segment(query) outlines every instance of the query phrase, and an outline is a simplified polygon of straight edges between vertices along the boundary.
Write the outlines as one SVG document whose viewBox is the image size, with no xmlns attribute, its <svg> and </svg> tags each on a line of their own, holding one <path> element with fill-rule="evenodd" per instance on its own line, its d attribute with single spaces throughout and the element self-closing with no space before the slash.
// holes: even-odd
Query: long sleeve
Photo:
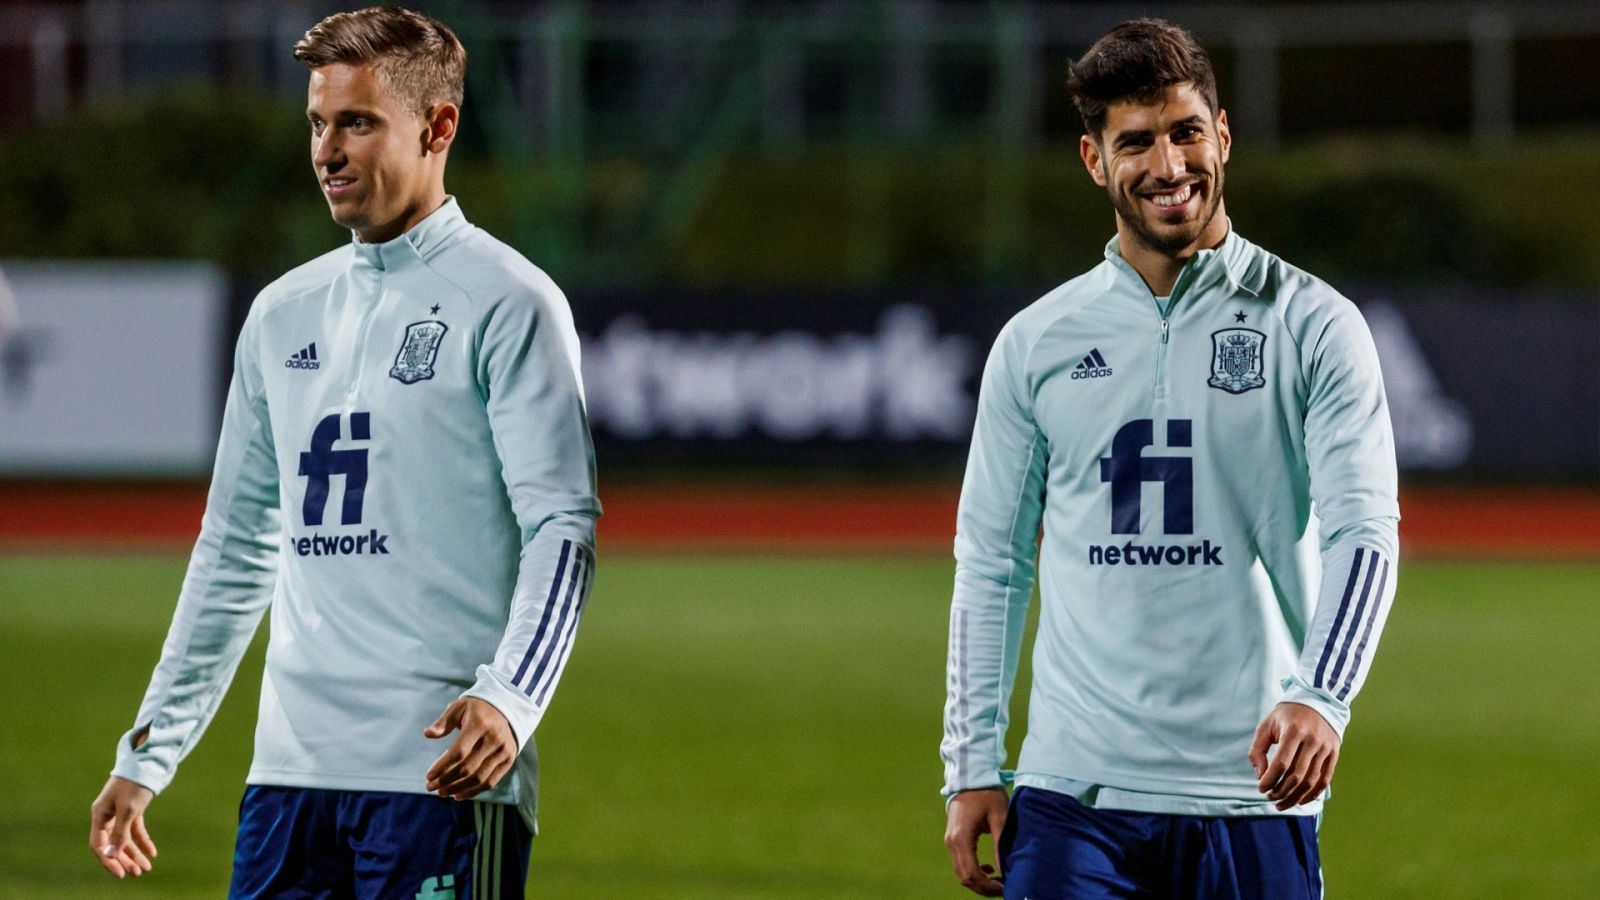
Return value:
<svg viewBox="0 0 1600 900">
<path fill-rule="evenodd" d="M 238 343 L 205 514 L 162 653 L 131 730 L 119 740 L 113 774 L 161 792 L 169 784 L 178 765 L 201 737 L 227 690 L 273 593 L 280 536 L 278 470 L 257 358 L 256 317 L 249 318 Z"/>
<path fill-rule="evenodd" d="M 526 746 L 551 699 L 572 647 L 595 573 L 594 528 L 600 509 L 596 496 L 594 455 L 583 400 L 577 338 L 566 301 L 557 288 L 544 279 L 531 302 L 524 297 L 501 301 L 486 319 L 477 371 L 504 480 L 520 533 L 522 549 L 508 623 L 492 663 L 477 667 L 475 684 L 464 694 L 488 701 L 507 716 L 521 748 Z"/>
<path fill-rule="evenodd" d="M 1398 524 L 1397 477 L 1393 437 L 1377 356 L 1368 328 L 1354 307 L 1345 302 L 1325 326 L 1311 349 L 1309 391 L 1305 431 L 1312 497 L 1321 520 L 1322 578 L 1319 597 L 1298 667 L 1282 699 L 1313 707 L 1342 735 L 1350 719 L 1350 705 L 1370 670 L 1394 598 L 1398 575 Z"/>
<path fill-rule="evenodd" d="M 1003 331 L 989 357 L 982 379 L 975 426 L 959 507 L 955 551 L 957 565 L 951 612 L 942 757 L 944 765 L 944 795 L 1003 784 L 1009 702 L 1017 670 L 1027 610 L 1033 590 L 1036 549 L 1044 501 L 1045 442 L 1031 414 L 1021 372 L 1027 351 L 1015 327 Z"/>
</svg>

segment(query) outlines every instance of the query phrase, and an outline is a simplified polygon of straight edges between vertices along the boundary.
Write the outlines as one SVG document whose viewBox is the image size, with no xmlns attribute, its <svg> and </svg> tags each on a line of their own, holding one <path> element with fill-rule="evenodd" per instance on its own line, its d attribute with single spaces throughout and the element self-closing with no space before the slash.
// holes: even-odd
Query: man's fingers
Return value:
<svg viewBox="0 0 1600 900">
<path fill-rule="evenodd" d="M 472 734 L 464 731 L 432 764 L 426 774 L 427 789 L 431 792 L 435 790 L 438 783 L 453 777 L 466 756 L 475 745 Z"/>
<path fill-rule="evenodd" d="M 1312 769 L 1307 783 L 1302 789 L 1301 795 L 1296 798 L 1296 805 L 1315 801 L 1323 795 L 1331 783 L 1333 764 L 1336 755 L 1335 751 L 1329 750 L 1320 755 L 1316 764 Z"/>
<path fill-rule="evenodd" d="M 994 861 L 997 868 L 1000 864 L 1000 839 L 1003 834 L 1008 810 L 1006 806 L 1000 806 L 993 809 L 988 817 L 988 827 L 992 842 L 992 847 L 994 854 Z M 984 870 L 988 872 L 993 871 L 985 865 Z"/>
<path fill-rule="evenodd" d="M 1280 745 L 1279 756 L 1291 756 L 1282 775 L 1267 794 L 1268 798 L 1276 801 L 1297 795 L 1301 787 L 1308 781 L 1313 765 L 1319 762 L 1317 749 L 1306 741 L 1292 740 Z"/>
<path fill-rule="evenodd" d="M 515 762 L 514 754 L 511 758 L 504 761 L 497 765 L 493 771 L 488 781 L 488 787 L 492 788 L 498 785 L 501 781 L 511 770 Z"/>
<path fill-rule="evenodd" d="M 981 809 L 966 806 L 966 802 L 980 802 L 981 793 L 975 792 L 973 797 L 958 796 L 952 805 L 945 840 L 955 874 L 962 885 L 975 893 L 985 896 L 1002 896 L 1003 888 L 999 881 L 992 877 L 993 867 L 979 864 L 977 851 L 979 836 L 986 830 L 998 835 L 1005 821 L 1005 808 L 1003 804 L 997 809 L 992 805 Z"/>
<path fill-rule="evenodd" d="M 514 763 L 514 757 L 510 760 L 499 763 L 489 763 L 488 768 L 479 771 L 475 779 L 475 783 L 457 791 L 452 792 L 458 800 L 471 800 L 486 791 L 494 788 L 511 768 Z"/>
<path fill-rule="evenodd" d="M 1292 752 L 1291 748 L 1285 745 L 1280 745 L 1277 752 L 1264 770 L 1258 782 L 1258 790 L 1264 794 L 1271 790 L 1278 782 L 1287 769 Z"/>
<path fill-rule="evenodd" d="M 424 729 L 423 736 L 433 739 L 441 738 L 460 726 L 462 707 L 460 700 L 450 703 L 436 720 Z"/>
<path fill-rule="evenodd" d="M 108 816 L 107 821 L 97 826 L 90 834 L 90 850 L 94 850 L 94 856 L 104 868 L 118 878 L 122 878 L 123 874 L 122 863 L 118 862 L 118 855 L 110 843 L 110 821 Z"/>
<path fill-rule="evenodd" d="M 977 831 L 964 826 L 958 827 L 952 822 L 952 826 L 946 833 L 945 842 L 955 875 L 964 885 L 979 867 L 976 855 Z"/>
<path fill-rule="evenodd" d="M 120 810 L 110 823 L 106 847 L 102 852 L 109 857 L 115 857 L 131 844 L 130 832 L 133 816 L 125 810 Z"/>
<path fill-rule="evenodd" d="M 1313 781 L 1321 762 L 1320 753 L 1316 748 L 1309 746 L 1302 746 L 1297 754 L 1295 763 L 1284 775 L 1279 782 L 1267 795 L 1268 799 L 1276 802 L 1279 810 L 1285 810 L 1299 803 L 1306 790 Z"/>
<path fill-rule="evenodd" d="M 94 823 L 89 839 L 89 846 L 99 863 L 112 875 L 119 878 L 124 876 L 124 869 L 111 842 L 111 818 L 109 812 L 99 816 L 102 821 Z"/>
<path fill-rule="evenodd" d="M 102 857 L 110 839 L 110 823 L 112 819 L 111 813 L 102 810 L 94 806 L 91 810 L 91 829 L 88 839 L 88 846 L 97 857 Z"/>
<path fill-rule="evenodd" d="M 137 877 L 151 870 L 152 866 L 150 861 L 134 842 L 130 841 L 123 849 L 121 856 L 125 866 L 131 866 L 131 874 Z"/>
<path fill-rule="evenodd" d="M 125 877 L 125 870 L 122 863 L 116 858 L 109 858 L 101 856 L 100 861 L 101 865 L 111 874 L 119 879 Z"/>
<path fill-rule="evenodd" d="M 1266 793 L 1275 787 L 1293 763 L 1299 742 L 1286 735 L 1278 745 L 1268 764 L 1265 768 L 1258 783 L 1258 788 L 1262 793 Z"/>
<path fill-rule="evenodd" d="M 489 776 L 498 763 L 498 750 L 486 741 L 479 744 L 475 750 L 439 779 L 438 793 L 445 796 L 458 796 L 461 800 L 476 794 L 495 783 Z"/>
<path fill-rule="evenodd" d="M 1267 754 L 1276 737 L 1276 729 L 1269 717 L 1261 722 L 1256 731 L 1248 752 L 1248 758 L 1258 779 L 1262 778 L 1267 765 Z"/>
<path fill-rule="evenodd" d="M 1003 885 L 983 870 L 993 868 L 986 866 L 980 866 L 967 878 L 963 878 L 961 882 L 963 886 L 976 893 L 983 896 L 1003 896 Z"/>
<path fill-rule="evenodd" d="M 136 845 L 152 860 L 158 856 L 157 848 L 149 834 L 141 814 L 133 820 L 132 834 Z"/>
<path fill-rule="evenodd" d="M 432 764 L 425 775 L 425 788 L 430 792 L 436 791 L 442 780 L 454 776 L 460 758 L 460 754 L 455 744 L 438 757 Z"/>
<path fill-rule="evenodd" d="M 477 769 L 461 768 L 440 782 L 433 792 L 443 797 L 464 799 L 468 792 L 474 794 L 481 790 L 483 786 Z"/>
<path fill-rule="evenodd" d="M 436 793 L 443 793 L 441 789 L 443 785 L 459 780 L 467 767 L 467 760 L 479 745 L 478 736 L 469 731 L 464 731 L 439 758 L 430 768 L 426 777 L 426 790 Z"/>
</svg>

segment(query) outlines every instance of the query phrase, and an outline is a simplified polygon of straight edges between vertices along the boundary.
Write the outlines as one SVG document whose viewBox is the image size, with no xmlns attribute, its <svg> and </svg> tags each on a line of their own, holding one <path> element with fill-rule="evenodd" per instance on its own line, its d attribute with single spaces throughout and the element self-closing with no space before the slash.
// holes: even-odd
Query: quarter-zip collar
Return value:
<svg viewBox="0 0 1600 900">
<path fill-rule="evenodd" d="M 470 227 L 453 196 L 447 196 L 445 202 L 437 209 L 400 236 L 382 243 L 364 243 L 352 231 L 352 240 L 357 265 L 363 264 L 382 272 L 408 261 L 426 261 L 450 244 L 463 232 Z"/>
<path fill-rule="evenodd" d="M 1232 229 L 1230 219 L 1228 233 L 1218 247 L 1198 250 L 1183 266 L 1170 293 L 1166 310 L 1157 310 L 1165 316 L 1170 314 L 1184 297 L 1194 291 L 1207 289 L 1222 281 L 1253 296 L 1259 296 L 1266 270 L 1262 252 Z M 1154 300 L 1153 294 L 1137 271 L 1120 255 L 1119 237 L 1113 236 L 1105 245 L 1104 256 L 1122 274 L 1133 281 L 1140 293 Z"/>
</svg>

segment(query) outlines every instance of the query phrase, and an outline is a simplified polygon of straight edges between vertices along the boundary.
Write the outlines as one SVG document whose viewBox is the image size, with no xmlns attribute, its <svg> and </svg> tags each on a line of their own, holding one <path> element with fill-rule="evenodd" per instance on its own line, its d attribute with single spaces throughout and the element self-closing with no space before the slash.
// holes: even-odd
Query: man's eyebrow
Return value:
<svg viewBox="0 0 1600 900">
<path fill-rule="evenodd" d="M 378 120 L 382 118 L 376 110 L 356 108 L 338 110 L 332 114 L 331 118 L 341 121 L 347 121 L 354 118 L 363 118 Z M 315 109 L 307 109 L 306 114 L 307 119 L 322 118 L 321 114 Z"/>
<path fill-rule="evenodd" d="M 1152 131 L 1147 129 L 1131 129 L 1117 133 L 1112 140 L 1113 146 L 1120 147 L 1137 140 L 1148 139 L 1152 136 Z M 1169 126 L 1169 130 L 1173 130 L 1186 127 L 1195 127 L 1203 124 L 1203 117 L 1197 114 L 1175 121 Z"/>
<path fill-rule="evenodd" d="M 1137 140 L 1151 138 L 1152 132 L 1147 129 L 1141 129 L 1139 130 L 1125 130 L 1120 132 L 1115 135 L 1112 141 L 1113 146 L 1120 147 Z"/>
</svg>

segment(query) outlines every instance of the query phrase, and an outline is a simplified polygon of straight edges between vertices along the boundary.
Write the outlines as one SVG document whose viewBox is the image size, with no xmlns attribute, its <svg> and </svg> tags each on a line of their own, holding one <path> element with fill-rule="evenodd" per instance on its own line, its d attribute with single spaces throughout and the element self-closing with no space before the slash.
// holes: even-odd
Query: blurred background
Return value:
<svg viewBox="0 0 1600 900">
<path fill-rule="evenodd" d="M 1081 124 L 1065 92 L 1066 66 L 1112 24 L 1155 13 L 1191 28 L 1211 53 L 1236 140 L 1226 186 L 1235 229 L 1332 284 L 1361 305 L 1379 347 L 1403 472 L 1405 571 L 1383 652 L 1357 710 L 1322 836 L 1330 889 L 1354 897 L 1589 897 L 1599 895 L 1600 687 L 1584 674 L 1600 619 L 1600 19 L 1595 2 L 1068 3 L 1064 2 L 414 2 L 455 28 L 469 51 L 467 102 L 447 181 L 467 216 L 547 270 L 568 294 L 584 344 L 584 371 L 605 501 L 598 600 L 539 741 L 547 776 L 531 894 L 562 897 L 960 897 L 942 850 L 938 752 L 954 510 L 982 361 L 997 330 L 1018 308 L 1098 262 L 1114 221 L 1076 156 Z M 0 545 L 0 760 L 15 776 L 0 788 L 0 897 L 105 897 L 112 889 L 85 849 L 83 821 L 155 661 L 202 508 L 234 336 L 256 291 L 284 271 L 349 239 L 329 218 L 310 171 L 303 111 L 306 74 L 288 48 L 319 17 L 360 4 L 93 0 L 0 5 Z M 122 894 L 208 897 L 223 894 L 261 666 L 252 656 L 209 736 L 150 814 L 163 854 L 154 873 Z"/>
</svg>

